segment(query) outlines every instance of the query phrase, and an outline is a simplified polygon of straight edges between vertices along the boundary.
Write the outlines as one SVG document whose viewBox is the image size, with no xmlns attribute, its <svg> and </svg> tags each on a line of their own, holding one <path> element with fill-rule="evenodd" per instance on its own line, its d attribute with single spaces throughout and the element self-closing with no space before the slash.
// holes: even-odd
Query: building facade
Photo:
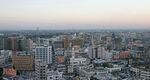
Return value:
<svg viewBox="0 0 150 80">
<path fill-rule="evenodd" d="M 64 80 L 63 77 L 63 72 L 55 71 L 47 71 L 47 80 Z"/>
<path fill-rule="evenodd" d="M 47 71 L 46 73 L 47 69 L 47 64 L 43 62 L 40 61 L 42 60 L 36 60 L 35 63 L 35 80 L 46 80 L 47 78 Z"/>
<path fill-rule="evenodd" d="M 105 59 L 106 57 L 106 51 L 104 47 L 97 46 L 95 47 L 89 47 L 88 51 L 88 55 L 90 59 L 100 58 L 101 59 Z"/>
<path fill-rule="evenodd" d="M 26 71 L 34 70 L 34 58 L 32 54 L 26 54 L 26 52 L 14 52 L 12 56 L 12 62 L 16 70 L 23 71 L 28 70 Z"/>
<path fill-rule="evenodd" d="M 41 45 L 42 46 L 37 46 L 35 49 L 35 60 L 39 60 L 39 59 L 43 62 L 47 62 L 45 63 L 50 64 L 52 63 L 52 47 L 51 46 L 47 46 Z"/>
</svg>

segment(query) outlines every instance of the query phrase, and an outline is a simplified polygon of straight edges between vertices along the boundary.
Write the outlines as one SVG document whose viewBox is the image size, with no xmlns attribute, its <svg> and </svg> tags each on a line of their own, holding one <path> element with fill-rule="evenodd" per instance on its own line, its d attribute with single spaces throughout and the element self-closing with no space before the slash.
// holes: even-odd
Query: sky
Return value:
<svg viewBox="0 0 150 80">
<path fill-rule="evenodd" d="M 41 29 L 92 29 L 146 29 L 150 28 L 150 0 L 0 0 L 0 30 L 24 30 L 35 29 L 38 27 Z"/>
</svg>

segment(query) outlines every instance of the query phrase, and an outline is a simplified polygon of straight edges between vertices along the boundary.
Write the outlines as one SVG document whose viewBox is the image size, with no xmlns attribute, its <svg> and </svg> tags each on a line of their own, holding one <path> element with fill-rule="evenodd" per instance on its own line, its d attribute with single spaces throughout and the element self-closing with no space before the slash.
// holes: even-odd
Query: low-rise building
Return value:
<svg viewBox="0 0 150 80">
<path fill-rule="evenodd" d="M 18 79 L 16 73 L 17 75 L 17 71 L 14 69 L 12 64 L 7 64 L 9 65 L 5 65 L 3 69 L 3 80 L 17 80 Z"/>
<path fill-rule="evenodd" d="M 148 80 L 150 80 L 150 70 L 142 70 L 141 72 L 140 70 L 140 75 L 141 79 Z"/>
<path fill-rule="evenodd" d="M 56 59 L 55 63 L 60 64 L 64 63 L 65 62 L 64 49 L 62 48 L 58 48 L 55 53 L 55 61 Z"/>
<path fill-rule="evenodd" d="M 118 65 L 112 65 L 114 66 L 110 68 L 106 68 L 109 72 L 120 71 L 121 71 L 122 67 Z"/>
<path fill-rule="evenodd" d="M 142 67 L 131 67 L 130 70 L 135 77 L 140 79 L 143 80 L 150 80 L 150 70 L 148 68 Z"/>
<path fill-rule="evenodd" d="M 63 77 L 63 72 L 60 72 L 56 70 L 57 71 L 49 71 L 48 69 L 47 74 L 47 80 L 64 80 Z"/>
<path fill-rule="evenodd" d="M 64 64 L 59 64 L 56 66 L 58 71 L 63 72 L 65 73 L 66 71 L 66 65 Z"/>
<path fill-rule="evenodd" d="M 89 67 L 84 68 L 83 66 L 83 68 L 79 68 L 79 72 L 81 79 L 81 80 L 85 79 L 83 80 L 91 80 L 91 77 L 93 77 L 99 80 L 104 80 L 111 79 L 108 77 L 112 77 L 110 76 L 109 75 L 108 70 L 104 68 L 98 67 L 97 68 L 91 67 L 87 68 Z"/>
<path fill-rule="evenodd" d="M 11 64 L 7 64 L 9 65 L 5 65 L 3 69 L 3 75 L 8 76 L 16 76 L 16 71 Z"/>
<path fill-rule="evenodd" d="M 0 50 L 0 66 L 3 66 L 5 64 L 9 64 L 11 62 L 9 60 L 12 56 L 12 51 L 8 50 Z"/>
<path fill-rule="evenodd" d="M 73 66 L 82 65 L 86 65 L 87 64 L 86 59 L 87 58 L 70 58 L 70 65 L 75 65 Z"/>
<path fill-rule="evenodd" d="M 75 51 L 73 47 L 72 50 L 72 58 L 71 56 L 69 64 L 73 66 L 84 65 L 88 64 L 87 63 L 87 62 L 86 58 L 79 57 L 75 57 Z"/>
</svg>

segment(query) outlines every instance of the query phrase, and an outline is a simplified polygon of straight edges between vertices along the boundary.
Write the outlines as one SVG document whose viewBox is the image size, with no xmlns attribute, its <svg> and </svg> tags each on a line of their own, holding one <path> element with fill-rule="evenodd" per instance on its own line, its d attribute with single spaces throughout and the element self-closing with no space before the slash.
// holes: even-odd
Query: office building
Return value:
<svg viewBox="0 0 150 80">
<path fill-rule="evenodd" d="M 70 41 L 68 37 L 66 35 L 64 38 L 64 48 L 69 48 Z"/>
<path fill-rule="evenodd" d="M 18 47 L 18 42 L 17 44 L 18 40 L 16 37 L 9 37 L 8 39 L 10 42 L 9 46 L 10 44 L 10 50 L 17 51 Z"/>
<path fill-rule="evenodd" d="M 54 49 L 56 50 L 58 48 L 64 48 L 64 44 L 63 40 L 55 40 L 53 43 Z"/>
<path fill-rule="evenodd" d="M 35 80 L 46 80 L 47 78 L 47 64 L 43 62 L 40 61 L 42 60 L 36 60 L 35 63 Z"/>
<path fill-rule="evenodd" d="M 27 39 L 27 50 L 30 51 L 33 49 L 33 40 L 29 39 Z"/>
<path fill-rule="evenodd" d="M 18 51 L 23 51 L 27 50 L 27 39 L 23 37 L 23 38 L 18 39 Z"/>
<path fill-rule="evenodd" d="M 106 51 L 104 47 L 99 46 L 95 46 L 93 47 L 89 47 L 88 51 L 88 55 L 90 59 L 94 59 L 96 58 L 99 59 L 97 58 L 104 59 L 106 58 Z"/>
<path fill-rule="evenodd" d="M 34 70 L 34 58 L 32 54 L 28 54 L 24 51 L 25 52 L 13 52 L 12 58 L 12 62 L 16 70 L 21 71 L 29 71 Z"/>
<path fill-rule="evenodd" d="M 41 60 L 41 62 L 46 62 L 47 64 L 51 64 L 52 62 L 52 47 L 51 46 L 39 45 L 40 46 L 36 46 L 35 51 L 35 60 Z"/>
</svg>

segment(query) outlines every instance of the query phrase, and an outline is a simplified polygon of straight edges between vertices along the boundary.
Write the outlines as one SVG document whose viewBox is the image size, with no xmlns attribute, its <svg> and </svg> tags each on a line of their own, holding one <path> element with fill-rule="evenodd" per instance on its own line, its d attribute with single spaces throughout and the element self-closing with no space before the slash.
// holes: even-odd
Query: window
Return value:
<svg viewBox="0 0 150 80">
<path fill-rule="evenodd" d="M 50 79 L 53 79 L 51 76 Z"/>
<path fill-rule="evenodd" d="M 58 78 L 56 75 L 56 80 Z"/>
</svg>

